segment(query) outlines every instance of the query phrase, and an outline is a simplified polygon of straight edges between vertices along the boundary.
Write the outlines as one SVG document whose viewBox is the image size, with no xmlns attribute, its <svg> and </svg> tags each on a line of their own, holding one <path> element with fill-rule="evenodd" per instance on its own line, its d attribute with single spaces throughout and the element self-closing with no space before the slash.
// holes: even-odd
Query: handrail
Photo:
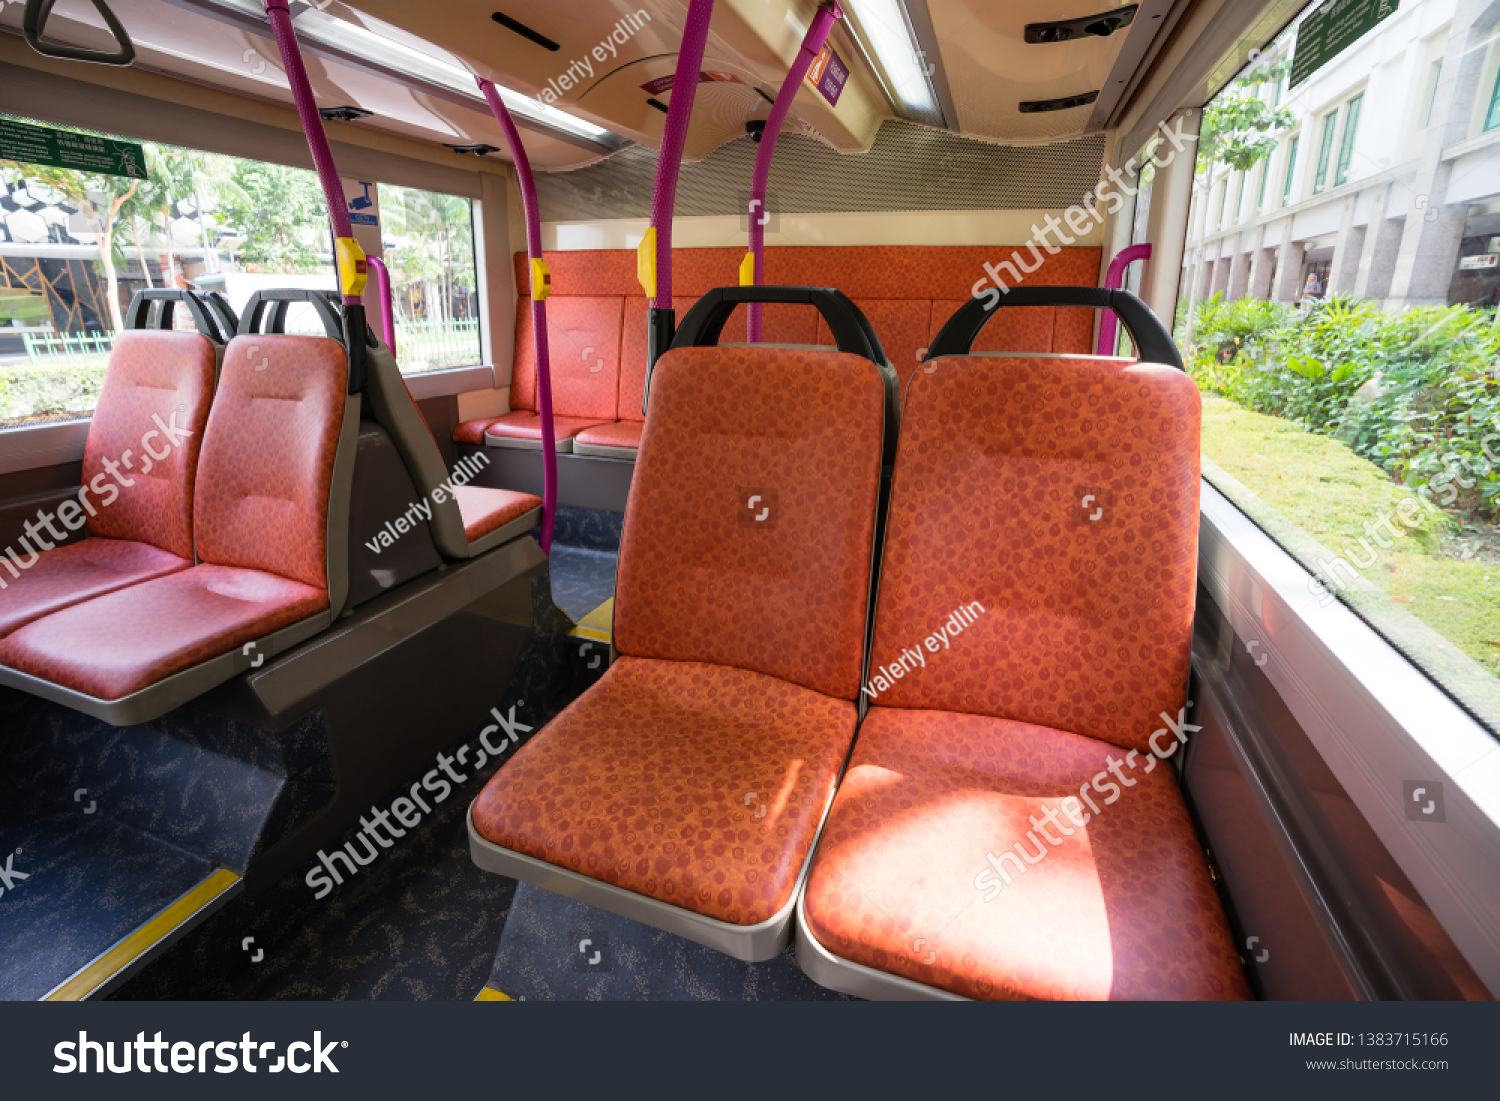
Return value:
<svg viewBox="0 0 1500 1101">
<path fill-rule="evenodd" d="M 654 180 L 650 225 L 638 250 L 638 276 L 648 299 L 648 368 L 670 347 L 675 328 L 672 289 L 672 223 L 677 183 L 715 0 L 691 0 L 675 71 L 670 102 Z"/>
<path fill-rule="evenodd" d="M 22 16 L 22 29 L 27 42 L 39 54 L 48 57 L 123 67 L 132 65 L 137 54 L 128 33 L 104 0 L 92 0 L 93 5 L 104 20 L 119 47 L 118 51 L 113 53 L 66 45 L 44 45 L 42 41 L 46 23 L 56 0 L 28 0 Z"/>
<path fill-rule="evenodd" d="M 382 312 L 382 340 L 393 356 L 396 352 L 396 334 L 393 304 L 392 287 L 388 268 L 380 257 L 367 257 L 367 263 L 375 275 L 377 290 Z"/>
<path fill-rule="evenodd" d="M 358 392 L 363 386 L 367 325 L 361 298 L 368 278 L 367 259 L 354 237 L 342 185 L 305 67 L 292 23 L 287 0 L 262 0 L 282 59 L 285 72 L 325 197 L 334 230 L 336 255 L 344 307 L 345 340 L 349 361 L 349 393 Z"/>
<path fill-rule="evenodd" d="M 1152 253 L 1152 246 L 1148 243 L 1130 245 L 1121 250 L 1112 260 L 1106 275 L 1105 289 L 1116 290 L 1123 286 L 1125 270 L 1132 261 L 1148 259 Z M 1105 310 L 1101 317 L 1096 354 L 1100 356 L 1114 356 L 1118 320 L 1113 310 Z"/>
<path fill-rule="evenodd" d="M 544 481 L 543 515 L 540 545 L 544 554 L 549 554 L 555 522 L 557 495 L 557 467 L 550 373 L 550 356 L 545 304 L 551 288 L 550 274 L 542 252 L 538 199 L 529 160 L 513 120 L 494 84 L 487 79 L 476 77 L 476 81 L 503 133 L 516 170 L 525 219 L 534 335 L 537 363 L 537 390 L 538 414 L 541 421 Z"/>
<path fill-rule="evenodd" d="M 741 270 L 741 285 L 763 285 L 764 227 L 768 217 L 765 209 L 765 201 L 773 155 L 780 129 L 812 63 L 822 49 L 834 23 L 844 15 L 836 0 L 818 9 L 776 97 L 762 132 L 753 172 L 749 205 L 749 252 Z M 748 343 L 760 343 L 762 311 L 759 301 L 748 305 Z M 748 273 L 743 269 L 747 265 L 752 269 Z"/>
</svg>

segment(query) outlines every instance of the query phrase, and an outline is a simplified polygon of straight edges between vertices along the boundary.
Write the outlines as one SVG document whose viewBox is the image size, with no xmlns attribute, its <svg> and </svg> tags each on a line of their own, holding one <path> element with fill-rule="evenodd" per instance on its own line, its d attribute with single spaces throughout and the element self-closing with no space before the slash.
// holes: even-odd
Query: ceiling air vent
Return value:
<svg viewBox="0 0 1500 1101">
<path fill-rule="evenodd" d="M 1018 104 L 1020 113 L 1038 113 L 1063 110 L 1092 104 L 1100 94 L 1097 89 L 1083 94 L 1044 101 L 1024 101 Z"/>
<path fill-rule="evenodd" d="M 1056 22 L 1026 24 L 1024 32 L 1024 41 L 1033 44 L 1071 41 L 1088 36 L 1107 37 L 1119 29 L 1130 25 L 1138 9 L 1136 4 L 1097 15 Z"/>
<path fill-rule="evenodd" d="M 351 105 L 318 109 L 320 116 L 326 121 L 337 121 L 350 122 L 364 118 L 372 117 L 373 112 Z"/>
<path fill-rule="evenodd" d="M 466 155 L 482 156 L 499 151 L 497 147 L 483 143 L 473 144 L 449 144 L 445 143 L 448 148 L 460 155 Z"/>
<path fill-rule="evenodd" d="M 538 32 L 501 12 L 496 11 L 492 15 L 493 20 L 508 29 L 520 35 L 552 52 L 557 52 L 560 48 L 559 44 Z"/>
</svg>

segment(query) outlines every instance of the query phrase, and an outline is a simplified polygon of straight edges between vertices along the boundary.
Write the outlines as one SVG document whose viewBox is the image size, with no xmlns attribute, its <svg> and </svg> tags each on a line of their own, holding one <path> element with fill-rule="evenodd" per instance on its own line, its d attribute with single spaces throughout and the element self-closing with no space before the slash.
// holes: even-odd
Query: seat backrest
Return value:
<svg viewBox="0 0 1500 1101">
<path fill-rule="evenodd" d="M 1101 359 L 970 355 L 933 359 L 915 374 L 907 395 L 883 557 L 868 685 L 877 705 L 977 713 L 1060 729 L 1144 750 L 1164 711 L 1175 717 L 1185 696 L 1194 602 L 1198 524 L 1201 406 L 1195 383 L 1176 367 Z"/>
<path fill-rule="evenodd" d="M 214 393 L 217 347 L 201 333 L 129 329 L 119 332 L 85 446 L 82 480 L 88 506 L 87 529 L 92 536 L 146 543 L 183 558 L 193 559 L 194 489 L 205 425 Z"/>
<path fill-rule="evenodd" d="M 197 477 L 194 525 L 199 556 L 204 563 L 260 570 L 328 590 L 335 615 L 346 591 L 348 500 L 354 450 L 358 437 L 359 395 L 348 395 L 348 356 L 342 344 L 330 338 L 250 333 L 234 337 L 226 349 L 218 391 L 207 423 Z"/>
<path fill-rule="evenodd" d="M 658 360 L 651 382 L 651 413 L 646 421 L 629 497 L 619 558 L 614 617 L 614 645 L 626 655 L 734 666 L 781 678 L 834 697 L 853 700 L 858 691 L 868 609 L 870 573 L 884 434 L 886 378 L 872 361 L 849 353 L 779 348 L 674 347 Z"/>
<path fill-rule="evenodd" d="M 553 415 L 560 417 L 593 418 L 603 421 L 615 420 L 619 384 L 623 301 L 622 297 L 554 296 L 546 300 Z M 511 391 L 511 409 L 538 410 L 535 337 L 531 298 L 522 296 L 518 305 L 516 354 Z"/>
<path fill-rule="evenodd" d="M 430 529 L 439 551 L 449 558 L 467 558 L 469 546 L 459 505 L 450 493 L 433 493 L 448 480 L 448 473 L 441 453 L 407 386 L 392 352 L 382 343 L 367 350 L 365 394 L 373 417 L 389 434 L 417 490 L 432 509 Z"/>
</svg>

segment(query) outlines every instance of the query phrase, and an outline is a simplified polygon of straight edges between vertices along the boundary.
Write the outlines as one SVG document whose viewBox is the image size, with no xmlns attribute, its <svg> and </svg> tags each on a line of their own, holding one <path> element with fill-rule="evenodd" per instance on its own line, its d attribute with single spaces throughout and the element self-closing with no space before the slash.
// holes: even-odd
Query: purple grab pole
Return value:
<svg viewBox="0 0 1500 1101">
<path fill-rule="evenodd" d="M 342 182 L 335 167 L 331 151 L 297 42 L 289 11 L 288 0 L 262 0 L 283 62 L 284 69 L 326 199 L 336 238 L 353 238 Z M 360 304 L 361 296 L 344 295 L 345 304 Z"/>
<path fill-rule="evenodd" d="M 672 281 L 672 226 L 678 177 L 715 0 L 691 0 L 682 42 L 679 53 L 653 190 L 650 225 L 656 229 L 657 293 L 651 304 L 655 308 L 669 310 L 673 308 Z"/>
<path fill-rule="evenodd" d="M 1105 289 L 1118 289 L 1123 286 L 1125 270 L 1134 261 L 1149 258 L 1153 250 L 1150 243 L 1130 245 L 1119 252 L 1113 259 L 1108 269 L 1105 281 Z M 1102 316 L 1096 352 L 1097 356 L 1113 356 L 1115 351 L 1118 316 L 1113 311 L 1105 309 Z"/>
<path fill-rule="evenodd" d="M 761 285 L 763 280 L 764 224 L 767 217 L 764 204 L 776 141 L 792 103 L 812 63 L 822 49 L 833 25 L 843 14 L 836 1 L 829 5 L 820 7 L 780 88 L 762 132 L 753 173 L 749 206 L 750 251 L 753 255 L 753 285 Z M 761 338 L 762 305 L 751 302 L 748 306 L 748 342 L 759 343 Z"/>
<path fill-rule="evenodd" d="M 382 336 L 387 347 L 394 357 L 396 351 L 396 337 L 393 310 L 392 288 L 388 268 L 380 257 L 367 257 L 368 266 L 374 271 L 382 312 Z"/>
<path fill-rule="evenodd" d="M 557 497 L 557 468 L 550 374 L 550 361 L 545 301 L 532 293 L 532 312 L 537 364 L 538 411 L 541 422 L 544 475 L 544 505 L 540 544 L 544 554 L 549 554 L 554 529 Z M 477 76 L 476 81 L 504 135 L 516 169 L 525 218 L 528 256 L 533 263 L 543 260 L 538 203 L 533 175 L 526 152 L 510 114 L 493 83 Z"/>
</svg>

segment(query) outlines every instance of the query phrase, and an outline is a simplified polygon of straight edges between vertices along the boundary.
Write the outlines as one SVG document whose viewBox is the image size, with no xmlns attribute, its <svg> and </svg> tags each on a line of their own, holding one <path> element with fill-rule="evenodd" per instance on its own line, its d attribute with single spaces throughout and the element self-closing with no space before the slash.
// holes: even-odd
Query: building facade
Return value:
<svg viewBox="0 0 1500 1101">
<path fill-rule="evenodd" d="M 1403 0 L 1399 9 L 1293 89 L 1288 78 L 1255 89 L 1267 104 L 1287 107 L 1297 116 L 1292 126 L 1276 134 L 1276 149 L 1245 173 L 1218 163 L 1197 177 L 1182 284 L 1186 298 L 1247 296 L 1291 304 L 1309 293 L 1378 299 L 1387 310 L 1434 304 L 1494 305 L 1500 297 L 1500 0 Z M 1296 36 L 1288 33 L 1268 53 L 1272 62 L 1291 57 Z"/>
</svg>

